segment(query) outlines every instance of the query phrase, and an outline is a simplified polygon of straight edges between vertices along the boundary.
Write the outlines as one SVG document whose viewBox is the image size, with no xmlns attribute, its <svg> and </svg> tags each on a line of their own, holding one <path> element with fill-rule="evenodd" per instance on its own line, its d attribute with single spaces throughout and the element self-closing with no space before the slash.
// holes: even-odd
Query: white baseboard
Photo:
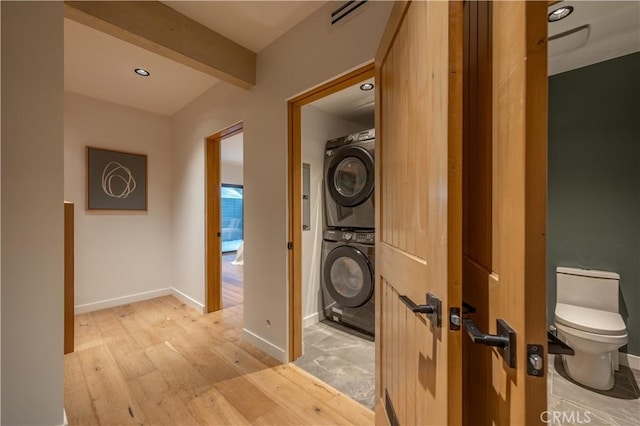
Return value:
<svg viewBox="0 0 640 426">
<path fill-rule="evenodd" d="M 318 313 L 314 313 L 303 318 L 302 325 L 302 329 L 304 329 L 313 325 L 319 322 L 319 315 Z"/>
<path fill-rule="evenodd" d="M 621 352 L 619 352 L 619 364 L 622 365 L 629 367 L 636 370 L 640 370 L 640 356 L 638 356 Z"/>
<path fill-rule="evenodd" d="M 175 296 L 176 298 L 189 305 L 204 315 L 205 308 L 204 304 L 201 303 L 182 292 L 174 287 L 171 287 L 171 294 Z"/>
<path fill-rule="evenodd" d="M 66 411 L 63 407 L 63 425 L 61 426 L 68 426 L 68 419 L 66 413 Z"/>
<path fill-rule="evenodd" d="M 275 345 L 250 331 L 243 327 L 243 339 L 254 346 L 266 353 L 270 355 L 282 363 L 287 363 L 287 355 L 285 350 Z"/>
<path fill-rule="evenodd" d="M 172 288 L 167 288 L 163 289 L 155 290 L 116 298 L 75 306 L 74 311 L 76 315 L 113 307 L 141 301 L 172 294 Z"/>
</svg>

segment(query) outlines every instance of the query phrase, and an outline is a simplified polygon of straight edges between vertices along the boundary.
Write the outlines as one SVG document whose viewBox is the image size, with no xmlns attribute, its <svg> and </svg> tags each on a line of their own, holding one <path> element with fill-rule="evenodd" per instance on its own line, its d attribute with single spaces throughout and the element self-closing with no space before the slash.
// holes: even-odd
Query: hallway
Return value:
<svg viewBox="0 0 640 426">
<path fill-rule="evenodd" d="M 76 351 L 65 356 L 65 407 L 70 425 L 179 424 L 270 424 L 275 425 L 296 424 L 374 424 L 374 417 L 372 412 L 291 364 L 281 365 L 270 356 L 242 341 L 242 304 L 203 316 L 171 295 L 159 298 L 76 316 Z"/>
</svg>

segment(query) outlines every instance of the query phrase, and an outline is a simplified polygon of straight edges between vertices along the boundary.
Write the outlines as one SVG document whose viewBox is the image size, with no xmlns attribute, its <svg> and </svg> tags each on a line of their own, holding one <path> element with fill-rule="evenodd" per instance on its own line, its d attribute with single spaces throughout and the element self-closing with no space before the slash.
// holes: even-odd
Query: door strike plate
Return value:
<svg viewBox="0 0 640 426">
<path fill-rule="evenodd" d="M 545 360 L 543 346 L 534 344 L 527 344 L 527 374 L 533 376 L 540 377 L 544 377 L 544 371 L 545 365 L 544 358 Z"/>
<path fill-rule="evenodd" d="M 449 310 L 449 329 L 453 331 L 457 331 L 461 329 L 461 318 L 460 308 L 456 307 L 451 307 Z"/>
</svg>

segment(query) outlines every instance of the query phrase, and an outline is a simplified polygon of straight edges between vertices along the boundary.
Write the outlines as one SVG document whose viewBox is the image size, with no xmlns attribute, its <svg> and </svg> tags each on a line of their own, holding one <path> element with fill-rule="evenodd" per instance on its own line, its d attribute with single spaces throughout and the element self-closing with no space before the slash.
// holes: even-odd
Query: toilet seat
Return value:
<svg viewBox="0 0 640 426">
<path fill-rule="evenodd" d="M 571 336 L 583 339 L 583 340 L 588 342 L 622 346 L 628 343 L 628 335 L 626 332 L 621 335 L 608 335 L 592 333 L 584 331 L 568 326 L 556 322 L 555 326 L 560 333 Z"/>
<path fill-rule="evenodd" d="M 617 337 L 626 336 L 626 326 L 621 316 L 617 313 L 589 308 L 584 307 L 558 303 L 555 310 L 555 319 L 556 323 L 590 334 L 595 335 Z"/>
</svg>

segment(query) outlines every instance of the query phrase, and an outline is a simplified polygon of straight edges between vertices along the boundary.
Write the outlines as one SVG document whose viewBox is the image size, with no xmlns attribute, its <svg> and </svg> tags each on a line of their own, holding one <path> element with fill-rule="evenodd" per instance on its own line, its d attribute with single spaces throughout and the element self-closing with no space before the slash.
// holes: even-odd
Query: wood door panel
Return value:
<svg viewBox="0 0 640 426">
<path fill-rule="evenodd" d="M 546 345 L 545 325 L 546 303 L 545 267 L 546 169 L 546 5 L 538 2 L 470 2 L 465 5 L 465 124 L 464 255 L 463 259 L 464 299 L 478 310 L 471 315 L 482 332 L 496 335 L 496 319 L 504 319 L 517 333 L 517 368 L 509 368 L 495 348 L 473 345 L 469 339 L 464 338 L 464 413 L 475 413 L 473 418 L 465 417 L 465 424 L 538 424 L 541 411 L 546 410 L 546 379 L 527 375 L 527 344 Z"/>
<path fill-rule="evenodd" d="M 376 192 L 377 215 L 376 273 L 378 328 L 378 405 L 385 406 L 387 394 L 399 424 L 459 424 L 461 416 L 461 353 L 460 332 L 449 332 L 448 305 L 461 306 L 462 178 L 462 80 L 462 7 L 460 2 L 413 2 L 396 5 L 376 61 L 376 69 L 380 84 L 377 101 L 377 131 L 376 162 L 378 181 Z M 427 291 L 442 299 L 442 324 L 438 328 L 424 315 L 412 312 L 399 297 L 407 296 L 417 304 L 425 304 Z M 452 19 L 458 22 L 456 42 L 450 50 Z M 391 410 L 376 409 L 376 413 L 391 415 Z"/>
</svg>

